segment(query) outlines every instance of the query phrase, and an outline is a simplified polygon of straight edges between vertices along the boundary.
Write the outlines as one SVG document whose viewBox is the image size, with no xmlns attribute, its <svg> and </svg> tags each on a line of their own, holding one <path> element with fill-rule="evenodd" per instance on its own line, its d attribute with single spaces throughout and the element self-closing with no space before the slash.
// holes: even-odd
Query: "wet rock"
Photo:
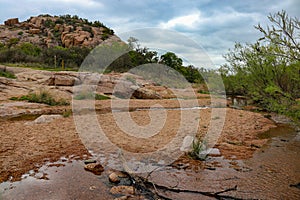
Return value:
<svg viewBox="0 0 300 200">
<path fill-rule="evenodd" d="M 113 200 L 126 200 L 130 198 L 127 196 L 123 196 L 121 197 L 116 198 Z"/>
<path fill-rule="evenodd" d="M 115 194 L 129 195 L 133 195 L 135 193 L 134 188 L 133 186 L 125 186 L 121 185 L 123 186 L 113 186 L 110 191 L 110 193 Z"/>
<path fill-rule="evenodd" d="M 113 183 L 119 183 L 120 181 L 120 179 L 118 175 L 114 172 L 110 174 L 109 177 L 109 181 Z"/>
<path fill-rule="evenodd" d="M 295 187 L 299 189 L 300 189 L 300 182 L 297 184 L 291 184 L 290 187 Z"/>
<path fill-rule="evenodd" d="M 84 169 L 93 173 L 96 175 L 100 175 L 104 170 L 104 169 L 102 165 L 98 163 L 92 163 L 85 165 Z"/>
<path fill-rule="evenodd" d="M 86 161 L 85 159 L 84 164 L 96 163 L 98 161 L 91 159 L 87 160 Z"/>
<path fill-rule="evenodd" d="M 210 170 L 217 170 L 215 169 L 217 168 L 208 166 L 206 167 L 205 168 L 205 169 Z"/>
</svg>

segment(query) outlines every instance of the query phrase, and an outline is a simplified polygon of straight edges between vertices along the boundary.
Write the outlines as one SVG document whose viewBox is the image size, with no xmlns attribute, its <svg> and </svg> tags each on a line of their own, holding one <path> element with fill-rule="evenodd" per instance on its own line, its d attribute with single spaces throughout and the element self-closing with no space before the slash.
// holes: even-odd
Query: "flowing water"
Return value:
<svg viewBox="0 0 300 200">
<path fill-rule="evenodd" d="M 300 133 L 287 126 L 280 126 L 260 135 L 261 138 L 270 138 L 270 142 L 256 152 L 252 158 L 245 160 L 229 160 L 225 159 L 221 156 L 215 157 L 210 157 L 203 163 L 206 167 L 203 169 L 197 166 L 187 169 L 180 169 L 170 166 L 161 168 L 151 174 L 150 180 L 158 184 L 173 188 L 178 188 L 195 191 L 216 192 L 237 186 L 237 190 L 224 193 L 224 195 L 245 199 L 300 199 L 300 189 L 296 187 L 300 180 Z M 0 200 L 13 199 L 76 199 L 111 199 L 116 198 L 108 192 L 111 186 L 107 178 L 108 170 L 106 169 L 101 176 L 97 176 L 84 170 L 84 165 L 82 161 L 69 161 L 63 158 L 55 163 L 47 163 L 36 172 L 31 171 L 24 175 L 21 181 L 17 182 L 5 182 L 0 184 Z M 214 199 L 212 198 L 197 194 L 164 192 L 160 190 L 160 193 L 172 199 Z"/>
</svg>

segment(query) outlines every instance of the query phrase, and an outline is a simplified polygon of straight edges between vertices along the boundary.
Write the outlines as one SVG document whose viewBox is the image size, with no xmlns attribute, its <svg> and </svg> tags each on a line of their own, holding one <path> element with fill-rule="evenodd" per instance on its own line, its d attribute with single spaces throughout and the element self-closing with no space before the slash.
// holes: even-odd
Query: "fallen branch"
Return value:
<svg viewBox="0 0 300 200">
<path fill-rule="evenodd" d="M 162 198 L 166 200 L 172 200 L 166 196 L 159 193 L 158 190 L 169 191 L 169 192 L 180 193 L 188 193 L 199 194 L 210 197 L 213 197 L 217 199 L 225 199 L 238 200 L 242 200 L 241 198 L 233 197 L 234 196 L 222 195 L 222 193 L 223 193 L 231 191 L 236 191 L 237 189 L 237 185 L 231 188 L 228 188 L 224 190 L 216 192 L 199 191 L 176 188 L 172 188 L 154 183 L 148 180 L 149 175 L 145 178 L 137 175 L 125 164 L 127 163 L 123 155 L 120 155 L 122 162 L 123 160 L 123 165 L 125 172 L 130 178 L 132 182 L 134 187 L 142 193 L 143 193 L 150 196 L 154 199 L 160 199 Z M 152 171 L 151 170 L 150 174 L 154 172 Z"/>
</svg>

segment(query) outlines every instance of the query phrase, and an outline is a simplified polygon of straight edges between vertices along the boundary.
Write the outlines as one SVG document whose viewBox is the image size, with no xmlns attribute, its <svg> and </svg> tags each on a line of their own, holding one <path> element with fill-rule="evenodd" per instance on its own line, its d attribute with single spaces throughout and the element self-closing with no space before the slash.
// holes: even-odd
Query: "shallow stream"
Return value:
<svg viewBox="0 0 300 200">
<path fill-rule="evenodd" d="M 216 157 L 209 156 L 203 165 L 205 165 L 204 169 L 190 163 L 186 164 L 191 166 L 186 169 L 169 166 L 159 169 L 151 174 L 150 180 L 157 184 L 173 188 L 177 188 L 195 191 L 217 192 L 231 187 L 237 186 L 237 190 L 223 193 L 233 197 L 245 199 L 300 199 L 300 189 L 293 186 L 300 182 L 300 133 L 289 127 L 284 125 L 260 135 L 261 138 L 270 138 L 269 143 L 261 148 L 254 154 L 252 158 L 245 160 L 230 160 L 224 159 L 221 155 Z M 5 182 L 0 184 L 0 200 L 16 199 L 80 199 L 112 199 L 116 197 L 108 192 L 113 185 L 108 181 L 108 168 L 99 177 L 84 170 L 84 165 L 83 161 L 74 161 L 63 158 L 54 163 L 47 163 L 37 171 L 29 171 L 28 174 L 24 174 L 21 181 L 15 182 Z M 199 194 L 179 193 L 167 192 L 159 191 L 164 195 L 172 199 L 214 199 Z"/>
</svg>

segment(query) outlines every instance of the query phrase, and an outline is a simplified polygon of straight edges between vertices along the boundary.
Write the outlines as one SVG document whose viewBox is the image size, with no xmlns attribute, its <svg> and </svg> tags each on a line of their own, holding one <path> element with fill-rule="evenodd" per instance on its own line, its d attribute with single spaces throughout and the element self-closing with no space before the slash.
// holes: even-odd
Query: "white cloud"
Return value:
<svg viewBox="0 0 300 200">
<path fill-rule="evenodd" d="M 101 2 L 93 0 L 83 0 L 85 1 L 81 0 L 47 0 L 47 3 L 57 3 L 58 5 L 63 4 L 72 5 L 72 7 L 75 6 L 80 6 L 82 8 L 99 8 L 104 6 Z"/>
<path fill-rule="evenodd" d="M 170 29 L 174 28 L 178 26 L 190 28 L 190 29 L 194 28 L 197 23 L 199 22 L 201 14 L 198 10 L 197 12 L 187 15 L 176 17 L 164 23 L 164 22 L 159 25 L 161 27 L 166 29 Z"/>
</svg>

